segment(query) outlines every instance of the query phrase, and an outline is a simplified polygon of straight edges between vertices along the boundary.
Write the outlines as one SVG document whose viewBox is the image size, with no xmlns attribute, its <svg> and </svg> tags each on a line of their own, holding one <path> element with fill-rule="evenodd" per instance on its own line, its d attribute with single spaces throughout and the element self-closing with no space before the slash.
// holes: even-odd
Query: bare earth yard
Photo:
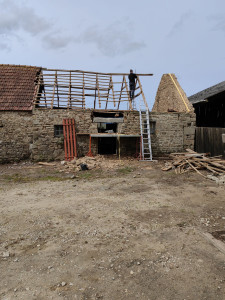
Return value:
<svg viewBox="0 0 225 300">
<path fill-rule="evenodd" d="M 201 233 L 225 230 L 225 186 L 218 186 L 215 182 L 207 180 L 196 173 L 186 173 L 178 176 L 173 171 L 165 172 L 161 171 L 162 163 L 149 163 L 132 160 L 114 163 L 113 167 L 77 172 L 75 178 L 71 179 L 72 173 L 68 172 L 58 163 L 54 166 L 41 166 L 27 162 L 0 166 L 0 300 L 21 299 L 25 300 L 36 299 L 40 300 L 51 299 L 88 299 L 131 300 L 135 299 L 148 300 L 220 300 L 225 299 L 225 255 L 210 243 Z"/>
</svg>

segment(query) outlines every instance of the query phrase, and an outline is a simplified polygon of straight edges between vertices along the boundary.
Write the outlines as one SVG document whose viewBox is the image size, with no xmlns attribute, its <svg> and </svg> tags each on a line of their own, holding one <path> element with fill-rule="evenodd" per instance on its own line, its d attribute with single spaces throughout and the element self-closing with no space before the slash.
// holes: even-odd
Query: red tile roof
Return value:
<svg viewBox="0 0 225 300">
<path fill-rule="evenodd" d="M 33 100 L 35 92 L 35 81 L 37 77 L 37 74 L 41 71 L 40 67 L 25 66 L 11 65 L 0 65 L 0 110 L 11 110 L 28 111 L 32 110 L 33 104 Z"/>
</svg>

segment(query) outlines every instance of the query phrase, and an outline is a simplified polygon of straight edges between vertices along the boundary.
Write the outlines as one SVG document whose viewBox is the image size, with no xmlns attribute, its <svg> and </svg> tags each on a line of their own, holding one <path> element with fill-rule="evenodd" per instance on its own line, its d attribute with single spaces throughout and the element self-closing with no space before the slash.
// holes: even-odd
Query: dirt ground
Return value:
<svg viewBox="0 0 225 300">
<path fill-rule="evenodd" d="M 0 166 L 0 300 L 22 299 L 26 300 L 35 299 L 39 300 L 52 299 L 103 299 L 118 300 L 122 299 L 165 300 L 182 300 L 225 299 L 225 255 L 204 238 L 202 233 L 207 232 L 212 233 L 225 230 L 225 185 L 219 186 L 214 182 L 204 178 L 196 173 L 186 173 L 178 176 L 173 171 L 165 172 L 161 171 L 162 163 L 139 162 L 135 160 L 115 161 L 107 161 L 102 168 L 72 173 L 59 162 L 52 166 L 42 166 L 28 162 Z"/>
</svg>

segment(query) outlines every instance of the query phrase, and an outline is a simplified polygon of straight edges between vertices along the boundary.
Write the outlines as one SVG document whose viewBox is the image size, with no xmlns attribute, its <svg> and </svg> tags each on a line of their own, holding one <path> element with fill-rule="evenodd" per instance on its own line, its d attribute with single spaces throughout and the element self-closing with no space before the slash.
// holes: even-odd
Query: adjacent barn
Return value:
<svg viewBox="0 0 225 300">
<path fill-rule="evenodd" d="M 195 108 L 197 129 L 196 130 L 196 150 L 199 152 L 209 152 L 213 155 L 224 155 L 225 131 L 225 80 L 223 82 L 208 88 L 193 95 L 189 97 L 189 100 Z"/>
</svg>

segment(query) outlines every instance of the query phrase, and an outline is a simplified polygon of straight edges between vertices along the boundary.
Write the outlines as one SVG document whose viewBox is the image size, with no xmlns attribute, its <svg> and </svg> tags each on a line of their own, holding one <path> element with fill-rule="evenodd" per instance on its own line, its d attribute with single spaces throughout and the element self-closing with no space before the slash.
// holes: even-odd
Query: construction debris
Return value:
<svg viewBox="0 0 225 300">
<path fill-rule="evenodd" d="M 166 163 L 164 168 L 163 166 L 162 170 L 164 171 L 168 171 L 174 169 L 176 174 L 182 174 L 191 171 L 195 171 L 202 176 L 206 178 L 210 178 L 202 173 L 198 170 L 206 170 L 216 176 L 225 175 L 225 160 L 218 156 L 219 157 L 209 157 L 207 153 L 198 153 L 189 149 L 186 149 L 187 152 L 181 153 L 171 153 L 170 156 L 172 159 L 172 161 Z"/>
<path fill-rule="evenodd" d="M 91 157 L 87 156 L 79 158 L 75 158 L 71 161 L 61 161 L 61 167 L 65 170 L 69 171 L 70 172 L 75 172 L 83 170 L 84 167 L 86 169 L 84 170 L 101 169 L 114 169 L 119 166 L 123 166 L 125 164 L 120 160 L 115 160 L 105 159 L 103 155 L 98 155 L 94 157 Z M 85 165 L 86 167 L 83 166 Z"/>
<path fill-rule="evenodd" d="M 38 162 L 39 165 L 50 166 L 54 166 L 57 164 L 53 163 L 43 162 Z"/>
</svg>

